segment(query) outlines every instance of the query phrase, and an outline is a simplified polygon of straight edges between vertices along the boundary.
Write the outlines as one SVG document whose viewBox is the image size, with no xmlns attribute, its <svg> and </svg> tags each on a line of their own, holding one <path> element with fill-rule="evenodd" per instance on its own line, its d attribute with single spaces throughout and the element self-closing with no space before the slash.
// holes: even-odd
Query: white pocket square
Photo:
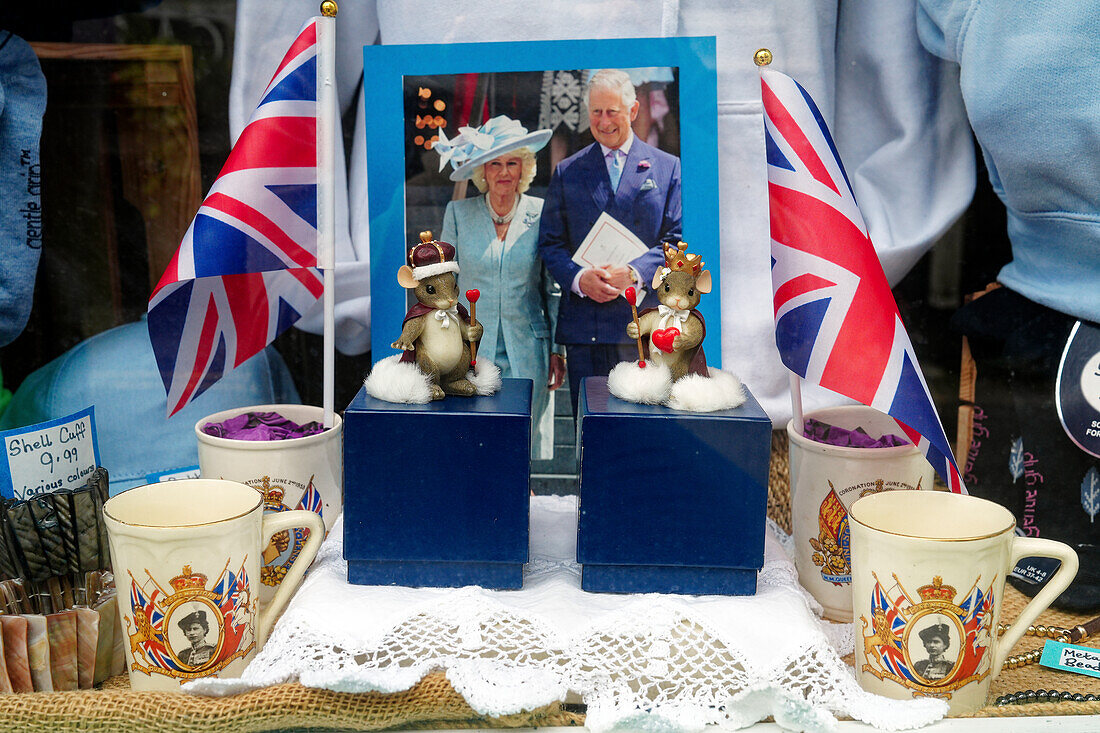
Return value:
<svg viewBox="0 0 1100 733">
<path fill-rule="evenodd" d="M 657 188 L 657 185 L 653 179 L 647 178 L 640 187 L 639 191 L 645 191 Z"/>
</svg>

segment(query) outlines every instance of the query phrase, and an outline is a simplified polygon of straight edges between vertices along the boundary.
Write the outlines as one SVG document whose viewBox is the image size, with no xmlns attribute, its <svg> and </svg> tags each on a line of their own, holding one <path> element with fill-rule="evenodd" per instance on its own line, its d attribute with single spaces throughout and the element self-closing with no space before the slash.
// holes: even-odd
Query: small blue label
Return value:
<svg viewBox="0 0 1100 733">
<path fill-rule="evenodd" d="M 0 463 L 0 496 L 22 500 L 40 494 L 81 486 L 100 462 L 93 405 L 67 416 L 37 424 L 0 432 L 0 442 L 4 456 Z"/>
<path fill-rule="evenodd" d="M 1045 643 L 1039 663 L 1043 666 L 1053 669 L 1077 673 L 1100 678 L 1100 649 L 1087 647 L 1048 640 Z"/>
<path fill-rule="evenodd" d="M 1028 557 L 1020 560 L 1012 571 L 1011 576 L 1032 585 L 1042 585 L 1060 567 L 1060 561 L 1052 558 Z"/>
<path fill-rule="evenodd" d="M 185 479 L 200 478 L 200 466 L 194 465 L 170 470 L 147 474 L 145 479 L 149 483 L 155 483 Z"/>
</svg>

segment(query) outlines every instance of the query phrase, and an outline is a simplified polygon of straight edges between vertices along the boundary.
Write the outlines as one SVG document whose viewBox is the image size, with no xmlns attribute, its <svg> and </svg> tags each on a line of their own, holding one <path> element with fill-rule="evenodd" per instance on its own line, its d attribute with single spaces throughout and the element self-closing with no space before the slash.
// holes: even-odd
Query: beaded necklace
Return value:
<svg viewBox="0 0 1100 733">
<path fill-rule="evenodd" d="M 509 223 L 514 217 L 518 209 L 520 196 L 517 194 L 513 205 L 510 211 L 503 215 L 496 214 L 490 202 L 488 193 L 486 193 L 484 198 L 486 206 L 491 218 L 496 225 L 501 225 Z"/>
<path fill-rule="evenodd" d="M 1061 702 L 1065 701 L 1084 702 L 1093 702 L 1099 699 L 1096 695 L 1052 690 L 1028 690 L 999 696 L 994 703 L 995 706 L 1015 705 L 1040 702 Z M 1030 625 L 1024 635 L 1048 638 L 1063 643 L 1077 643 L 1086 640 L 1100 629 L 1100 616 L 1082 625 L 1075 626 L 1071 629 L 1056 626 Z M 1002 669 L 1015 669 L 1038 662 L 1042 655 L 1042 647 L 1034 650 L 1007 658 Z M 997 629 L 998 636 L 1003 635 L 1011 625 L 1000 623 Z"/>
</svg>

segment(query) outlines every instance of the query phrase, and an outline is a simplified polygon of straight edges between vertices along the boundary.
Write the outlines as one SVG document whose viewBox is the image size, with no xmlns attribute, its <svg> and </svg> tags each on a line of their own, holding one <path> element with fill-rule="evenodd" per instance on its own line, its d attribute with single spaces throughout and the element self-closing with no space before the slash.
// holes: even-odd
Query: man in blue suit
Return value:
<svg viewBox="0 0 1100 733">
<path fill-rule="evenodd" d="M 567 367 L 575 416 L 582 377 L 606 374 L 619 362 L 638 358 L 625 330 L 632 317 L 629 302 L 619 297 L 628 286 L 647 288 L 657 268 L 663 264 L 662 243 L 679 241 L 681 234 L 680 160 L 635 138 L 630 126 L 638 113 L 639 104 L 629 76 L 621 70 L 599 70 L 590 81 L 588 95 L 590 129 L 596 141 L 559 164 L 552 175 L 540 222 L 538 250 L 552 276 L 560 283 L 563 293 L 554 341 L 567 347 Z M 572 255 L 604 211 L 631 230 L 650 250 L 625 265 L 584 268 L 572 261 Z"/>
</svg>

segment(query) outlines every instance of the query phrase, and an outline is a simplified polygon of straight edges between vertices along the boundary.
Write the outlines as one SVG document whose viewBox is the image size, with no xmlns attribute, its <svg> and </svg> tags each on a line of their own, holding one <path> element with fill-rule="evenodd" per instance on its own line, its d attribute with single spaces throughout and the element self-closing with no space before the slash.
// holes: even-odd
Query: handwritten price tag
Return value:
<svg viewBox="0 0 1100 733">
<path fill-rule="evenodd" d="M 71 415 L 35 425 L 0 432 L 5 460 L 0 461 L 0 495 L 21 500 L 40 494 L 81 486 L 99 463 L 99 453 L 95 427 L 94 407 L 89 407 Z"/>
<path fill-rule="evenodd" d="M 1048 640 L 1044 645 L 1040 661 L 1041 665 L 1054 669 L 1082 674 L 1094 677 L 1100 677 L 1100 649 L 1062 643 Z"/>
<path fill-rule="evenodd" d="M 200 466 L 195 465 L 182 468 L 147 474 L 146 481 L 150 483 L 156 483 L 201 477 L 200 470 Z"/>
</svg>

